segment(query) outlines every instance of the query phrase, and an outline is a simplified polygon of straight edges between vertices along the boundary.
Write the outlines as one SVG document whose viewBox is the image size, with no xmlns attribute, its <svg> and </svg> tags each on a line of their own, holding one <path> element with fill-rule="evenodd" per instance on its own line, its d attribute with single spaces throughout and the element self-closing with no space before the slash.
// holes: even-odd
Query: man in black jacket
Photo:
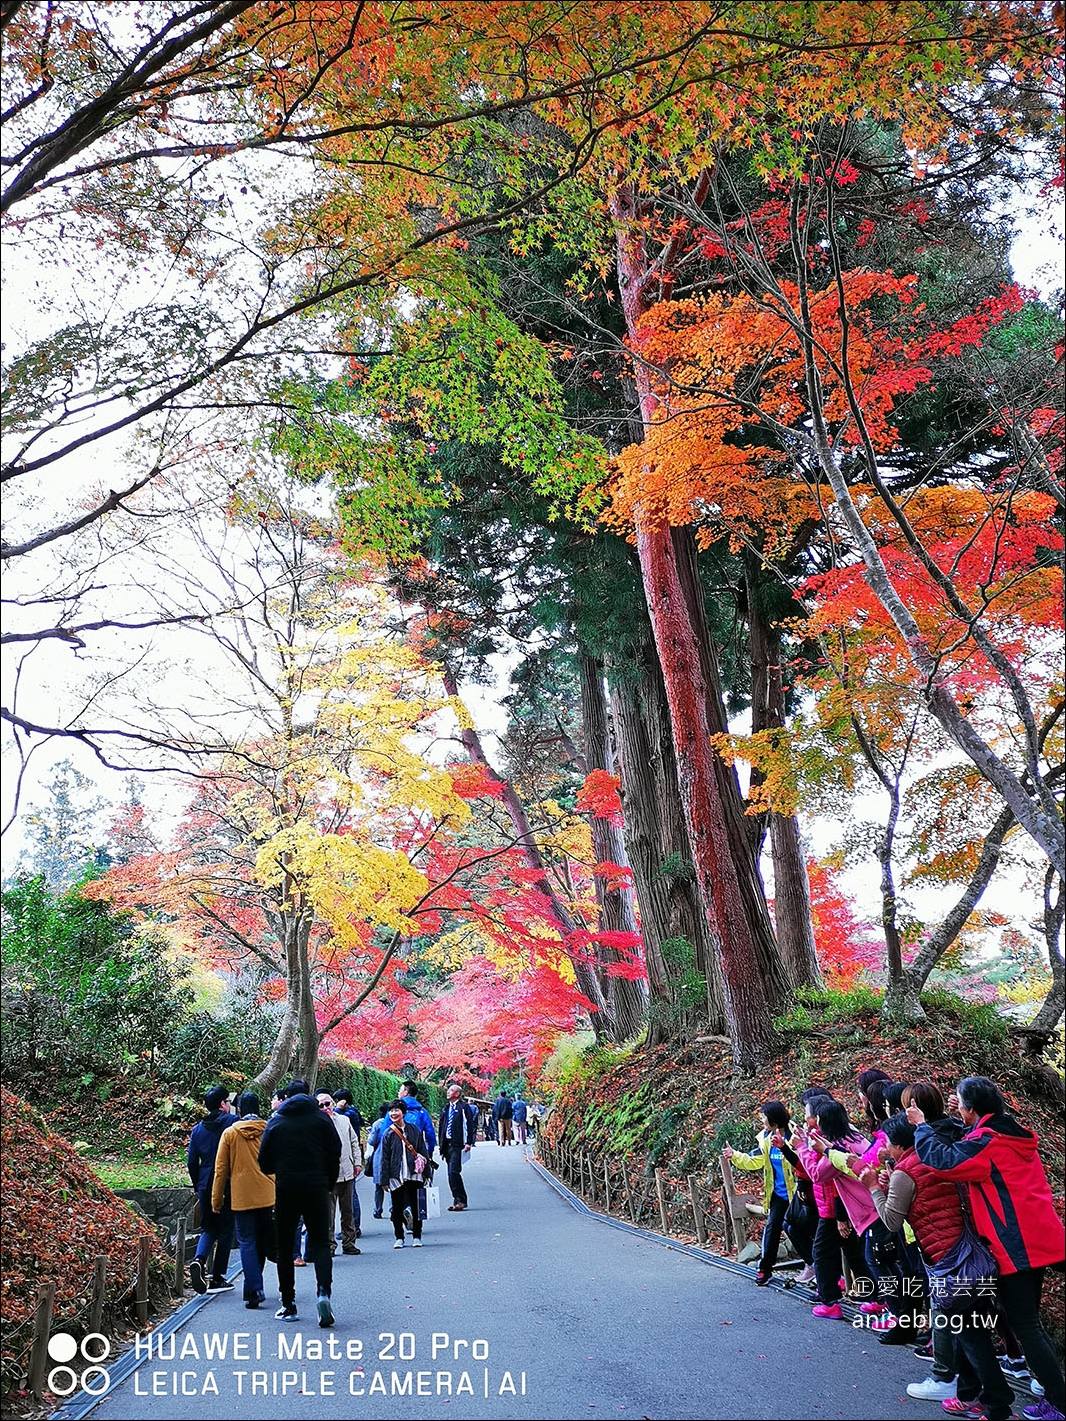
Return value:
<svg viewBox="0 0 1066 1421">
<path fill-rule="evenodd" d="M 301 1214 L 307 1231 L 308 1253 L 316 1271 L 317 1305 L 320 1327 L 332 1326 L 335 1320 L 331 1305 L 332 1265 L 330 1242 L 331 1190 L 339 1172 L 341 1143 L 334 1125 L 309 1092 L 307 1082 L 296 1078 L 285 1088 L 283 1101 L 265 1129 L 259 1148 L 258 1162 L 261 1172 L 275 1176 L 276 1194 L 275 1213 L 278 1242 L 293 1239 Z M 296 1319 L 295 1274 L 291 1250 L 283 1244 L 278 1250 L 278 1274 L 282 1306 L 275 1315 L 280 1319 Z"/>
<path fill-rule="evenodd" d="M 452 1080 L 447 1085 L 447 1103 L 440 1114 L 437 1133 L 441 1151 L 447 1163 L 449 1187 L 454 1201 L 449 1208 L 450 1212 L 464 1211 L 468 1206 L 468 1198 L 462 1176 L 462 1167 L 476 1141 L 477 1111 L 462 1100 L 462 1087 L 458 1081 Z"/>
</svg>

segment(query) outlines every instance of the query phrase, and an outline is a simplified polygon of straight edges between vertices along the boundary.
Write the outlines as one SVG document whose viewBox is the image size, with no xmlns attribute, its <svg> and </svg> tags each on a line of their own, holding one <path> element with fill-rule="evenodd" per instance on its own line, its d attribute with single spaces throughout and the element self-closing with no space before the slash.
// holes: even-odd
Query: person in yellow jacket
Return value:
<svg viewBox="0 0 1066 1421">
<path fill-rule="evenodd" d="M 788 1108 L 781 1101 L 765 1101 L 758 1112 L 762 1128 L 757 1137 L 756 1150 L 749 1154 L 737 1152 L 727 1145 L 723 1153 L 735 1168 L 751 1172 L 762 1170 L 764 1178 L 764 1205 L 766 1216 L 756 1282 L 761 1287 L 769 1283 L 779 1250 L 781 1231 L 785 1229 L 805 1264 L 800 1280 L 806 1282 L 813 1276 L 813 1257 L 810 1232 L 807 1228 L 791 1227 L 786 1215 L 796 1190 L 796 1173 L 797 1157 L 787 1143 L 790 1120 Z"/>
<path fill-rule="evenodd" d="M 275 1189 L 273 1177 L 262 1172 L 258 1165 L 259 1145 L 267 1123 L 259 1116 L 260 1103 L 257 1095 L 249 1092 L 240 1096 L 237 1103 L 240 1119 L 222 1134 L 216 1159 L 211 1203 L 215 1213 L 222 1210 L 228 1187 L 244 1277 L 244 1299 L 246 1308 L 256 1310 L 265 1299 L 263 1266 L 269 1251 L 268 1242 L 272 1230 Z"/>
</svg>

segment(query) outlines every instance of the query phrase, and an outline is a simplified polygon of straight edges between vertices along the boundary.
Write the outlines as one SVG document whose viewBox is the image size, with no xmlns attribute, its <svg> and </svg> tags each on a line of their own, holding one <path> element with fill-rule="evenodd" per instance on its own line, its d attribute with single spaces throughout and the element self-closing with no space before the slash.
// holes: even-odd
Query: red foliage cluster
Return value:
<svg viewBox="0 0 1066 1421">
<path fill-rule="evenodd" d="M 34 1314 L 41 1283 L 55 1282 L 54 1321 L 74 1324 L 88 1306 L 96 1256 L 108 1256 L 109 1295 L 116 1298 L 133 1285 L 139 1237 L 147 1236 L 159 1244 L 148 1222 L 101 1183 L 68 1142 L 52 1134 L 24 1101 L 6 1089 L 0 1087 L 0 1140 L 2 1144 L 2 1170 L 0 1307 L 6 1326 L 2 1363 L 5 1390 L 18 1383 L 28 1358 L 29 1329 L 17 1327 Z"/>
</svg>

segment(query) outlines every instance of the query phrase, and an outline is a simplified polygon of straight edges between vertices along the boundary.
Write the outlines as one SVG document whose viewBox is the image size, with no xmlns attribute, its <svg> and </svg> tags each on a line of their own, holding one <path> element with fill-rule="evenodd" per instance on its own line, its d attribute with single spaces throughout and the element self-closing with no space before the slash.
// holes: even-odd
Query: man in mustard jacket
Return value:
<svg viewBox="0 0 1066 1421">
<path fill-rule="evenodd" d="M 222 1211 L 228 1186 L 244 1276 L 244 1297 L 246 1309 L 256 1310 L 265 1299 L 263 1265 L 268 1253 L 268 1242 L 273 1223 L 275 1188 L 273 1177 L 262 1173 L 258 1165 L 258 1150 L 267 1123 L 259 1116 L 260 1103 L 257 1096 L 251 1092 L 240 1095 L 237 1103 L 239 1118 L 222 1136 L 216 1158 L 211 1202 L 214 1212 Z"/>
</svg>

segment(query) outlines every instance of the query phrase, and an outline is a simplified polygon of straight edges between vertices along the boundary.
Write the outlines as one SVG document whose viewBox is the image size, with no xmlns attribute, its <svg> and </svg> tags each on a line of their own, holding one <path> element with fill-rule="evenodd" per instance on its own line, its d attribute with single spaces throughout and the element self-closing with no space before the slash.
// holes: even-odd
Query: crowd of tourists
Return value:
<svg viewBox="0 0 1066 1421">
<path fill-rule="evenodd" d="M 415 1095 L 415 1082 L 405 1081 L 397 1099 L 383 1103 L 369 1129 L 349 1090 L 312 1094 L 306 1081 L 294 1078 L 271 1102 L 269 1120 L 263 1116 L 258 1095 L 248 1092 L 231 1102 L 224 1087 L 214 1084 L 203 1095 L 207 1116 L 191 1131 L 187 1154 L 189 1174 L 199 1202 L 200 1234 L 188 1276 L 199 1293 L 220 1293 L 234 1290 L 226 1275 L 235 1238 L 240 1252 L 245 1308 L 257 1311 L 265 1301 L 264 1267 L 268 1259 L 276 1264 L 281 1305 L 275 1316 L 282 1320 L 297 1319 L 295 1270 L 313 1266 L 316 1282 L 316 1309 L 321 1327 L 333 1326 L 332 1288 L 334 1255 L 359 1255 L 362 1218 L 357 1182 L 364 1175 L 373 1180 L 373 1218 L 383 1219 L 387 1195 L 395 1248 L 421 1247 L 439 1141 L 452 1197 L 448 1212 L 464 1212 L 469 1204 L 462 1171 L 478 1138 L 479 1113 L 456 1080 L 448 1082 L 446 1102 L 436 1123 Z"/>
<path fill-rule="evenodd" d="M 910 1346 L 929 1364 L 929 1376 L 906 1387 L 911 1397 L 937 1403 L 952 1416 L 1006 1421 L 1013 1415 L 1014 1385 L 1027 1383 L 1037 1399 L 1023 1409 L 1028 1421 L 1064 1421 L 1063 1369 L 1060 1356 L 1040 1319 L 1040 1305 L 1046 1269 L 1064 1269 L 1066 1238 L 1039 1155 L 1037 1135 L 1013 1118 L 996 1084 L 984 1077 L 966 1077 L 946 1099 L 930 1081 L 898 1082 L 877 1068 L 858 1075 L 855 1113 L 824 1088 L 813 1084 L 801 1094 L 800 1121 L 778 1100 L 761 1105 L 757 1146 L 750 1154 L 726 1148 L 731 1167 L 763 1174 L 765 1219 L 756 1283 L 769 1284 L 785 1231 L 804 1266 L 798 1277 L 818 1294 L 812 1313 L 821 1320 L 844 1320 L 845 1286 L 849 1285 L 862 1322 L 883 1344 Z"/>
</svg>

